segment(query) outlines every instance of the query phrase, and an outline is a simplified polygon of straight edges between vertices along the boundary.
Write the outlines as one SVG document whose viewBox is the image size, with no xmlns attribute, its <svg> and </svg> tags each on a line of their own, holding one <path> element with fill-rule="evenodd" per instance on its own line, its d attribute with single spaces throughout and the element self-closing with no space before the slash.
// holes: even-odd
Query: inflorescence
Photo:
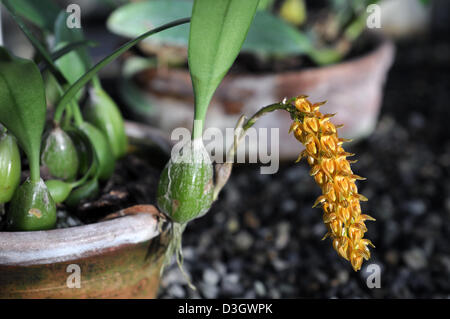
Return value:
<svg viewBox="0 0 450 319">
<path fill-rule="evenodd" d="M 367 201 L 367 198 L 360 194 L 354 181 L 366 179 L 353 173 L 349 164 L 356 162 L 346 159 L 354 154 L 346 152 L 341 145 L 348 140 L 338 137 L 337 127 L 329 121 L 333 114 L 323 114 L 318 110 L 325 102 L 316 103 L 312 104 L 305 96 L 299 96 L 294 101 L 295 109 L 291 114 L 294 120 L 289 131 L 294 133 L 295 138 L 305 146 L 297 161 L 298 163 L 304 156 L 311 167 L 310 174 L 321 188 L 323 194 L 318 197 L 313 207 L 322 205 L 323 211 L 323 220 L 329 230 L 323 238 L 331 237 L 333 244 L 333 248 L 344 258 L 350 261 L 354 270 L 360 270 L 364 258 L 368 260 L 370 256 L 369 246 L 375 247 L 370 240 L 363 238 L 366 231 L 365 220 L 376 220 L 365 214 L 361 214 L 360 201 Z"/>
</svg>

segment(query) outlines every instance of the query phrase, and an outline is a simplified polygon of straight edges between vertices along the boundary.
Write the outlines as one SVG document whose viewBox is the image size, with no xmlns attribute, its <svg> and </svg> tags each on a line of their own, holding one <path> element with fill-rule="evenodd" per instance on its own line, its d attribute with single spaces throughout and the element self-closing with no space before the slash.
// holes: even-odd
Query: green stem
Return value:
<svg viewBox="0 0 450 319">
<path fill-rule="evenodd" d="M 29 159 L 30 176 L 30 180 L 34 183 L 36 183 L 40 181 L 40 166 L 39 155 L 39 151 L 37 152 L 33 152 L 33 154 L 27 154 Z"/>
<path fill-rule="evenodd" d="M 59 101 L 56 107 L 54 118 L 56 122 L 59 122 L 64 111 L 64 110 L 69 102 L 81 88 L 95 76 L 100 70 L 118 57 L 129 49 L 134 46 L 142 40 L 154 34 L 172 27 L 187 23 L 190 21 L 190 18 L 182 18 L 166 24 L 162 26 L 151 30 L 143 34 L 135 39 L 128 42 L 112 53 L 99 62 L 89 70 L 79 79 L 73 84 L 70 87 Z"/>
<path fill-rule="evenodd" d="M 275 103 L 262 108 L 258 111 L 244 124 L 243 128 L 244 132 L 255 124 L 258 119 L 265 114 L 277 110 L 284 110 L 288 111 L 292 110 L 293 106 L 289 103 Z"/>
<path fill-rule="evenodd" d="M 202 119 L 195 119 L 194 117 L 193 125 L 192 136 L 192 140 L 196 139 L 197 138 L 202 138 L 203 128 L 204 120 Z"/>
<path fill-rule="evenodd" d="M 285 110 L 291 113 L 294 112 L 295 108 L 291 103 L 295 100 L 295 98 L 278 103 L 272 104 L 262 108 L 258 111 L 249 119 L 243 124 L 245 117 L 241 116 L 236 125 L 234 135 L 234 140 L 233 144 L 228 151 L 226 158 L 226 162 L 217 166 L 216 169 L 216 184 L 214 188 L 214 200 L 217 199 L 220 192 L 227 182 L 231 174 L 232 167 L 233 163 L 233 159 L 237 151 L 238 146 L 245 135 L 247 130 L 254 125 L 259 118 L 267 113 L 272 112 L 278 110 Z M 241 131 L 237 130 L 241 129 Z"/>
</svg>

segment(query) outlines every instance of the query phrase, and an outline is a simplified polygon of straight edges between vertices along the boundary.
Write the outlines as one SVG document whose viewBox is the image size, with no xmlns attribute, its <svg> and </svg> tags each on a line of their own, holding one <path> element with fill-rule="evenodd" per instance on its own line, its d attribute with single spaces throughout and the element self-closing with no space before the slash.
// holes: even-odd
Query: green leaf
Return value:
<svg viewBox="0 0 450 319">
<path fill-rule="evenodd" d="M 25 18 L 37 26 L 49 32 L 53 31 L 54 22 L 60 10 L 60 9 L 53 1 L 49 0 L 15 0 L 11 1 L 11 5 L 17 13 L 21 16 Z"/>
<path fill-rule="evenodd" d="M 188 1 L 172 0 L 156 0 L 152 1 L 145 1 L 127 4 L 119 8 L 112 13 L 108 19 L 107 24 L 108 29 L 112 32 L 125 37 L 133 38 L 159 25 L 178 19 L 189 16 L 192 11 L 192 3 Z M 184 25 L 177 28 L 168 29 L 155 35 L 143 41 L 153 45 L 166 45 L 187 47 L 189 32 L 189 25 Z"/>
<path fill-rule="evenodd" d="M 205 117 L 207 108 L 216 89 L 238 55 L 256 11 L 258 0 L 218 0 L 214 1 L 206 0 L 195 0 L 192 13 L 188 52 L 188 61 L 194 90 L 195 102 L 195 115 L 196 123 L 200 123 L 199 127 L 194 125 L 193 138 L 201 137 L 202 132 L 202 123 Z"/>
<path fill-rule="evenodd" d="M 191 20 L 188 18 L 184 18 L 166 24 L 157 28 L 151 30 L 126 43 L 106 57 L 99 62 L 88 71 L 72 85 L 67 90 L 56 106 L 55 117 L 55 121 L 58 122 L 60 121 L 62 114 L 65 108 L 69 102 L 86 83 L 90 81 L 101 69 L 117 58 L 122 54 L 135 45 L 140 41 L 150 36 L 159 32 L 170 28 L 176 26 L 189 22 Z"/>
<path fill-rule="evenodd" d="M 298 55 L 310 51 L 312 46 L 310 39 L 305 35 L 281 19 L 266 11 L 258 11 L 252 24 L 250 27 L 246 40 L 242 47 L 242 51 L 254 53 L 264 56 L 284 56 L 292 54 Z"/>
<path fill-rule="evenodd" d="M 37 183 L 40 179 L 39 164 L 40 146 L 41 138 L 45 123 L 46 109 L 46 105 L 44 89 L 44 84 L 39 70 L 33 61 L 19 58 L 11 56 L 8 51 L 0 47 L 0 122 L 16 137 L 21 148 L 25 151 L 30 163 L 31 180 Z"/>
<path fill-rule="evenodd" d="M 307 53 L 311 50 L 312 46 L 310 39 L 305 35 L 281 19 L 269 12 L 264 10 L 260 10 L 256 14 L 248 32 L 247 36 L 242 47 L 241 51 L 266 56 L 286 56 L 286 55 Z M 155 1 L 146 1 L 128 4 L 119 8 L 111 14 L 107 23 L 109 30 L 114 33 L 126 37 L 135 37 L 141 34 L 147 30 L 149 26 L 168 21 L 174 17 L 190 16 L 192 9 L 192 2 L 177 0 L 157 0 Z M 162 46 L 188 47 L 189 26 L 185 25 L 175 29 L 166 30 L 144 41 L 156 48 Z M 260 5 L 264 2 L 260 1 Z"/>
</svg>

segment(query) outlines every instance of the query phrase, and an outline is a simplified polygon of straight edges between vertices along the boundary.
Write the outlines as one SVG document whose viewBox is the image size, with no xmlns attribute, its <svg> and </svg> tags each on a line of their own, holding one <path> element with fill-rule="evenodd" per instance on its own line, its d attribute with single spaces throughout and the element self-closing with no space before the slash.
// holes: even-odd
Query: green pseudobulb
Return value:
<svg viewBox="0 0 450 319">
<path fill-rule="evenodd" d="M 175 222 L 183 224 L 203 215 L 208 211 L 212 204 L 213 200 L 213 170 L 211 161 L 201 139 L 197 139 L 187 143 L 181 148 L 180 152 L 175 152 L 163 170 L 158 187 L 157 196 L 157 201 L 159 208 L 171 218 Z"/>
<path fill-rule="evenodd" d="M 41 156 L 41 163 L 48 168 L 49 172 L 53 177 L 64 180 L 73 180 L 76 176 L 79 169 L 79 161 L 75 145 L 69 135 L 60 128 L 55 128 L 49 132 L 44 141 Z"/>
<path fill-rule="evenodd" d="M 125 130 L 123 118 L 118 107 L 108 94 L 102 89 L 97 87 L 91 88 L 89 102 L 85 111 L 85 119 L 101 130 L 106 137 L 110 145 L 116 159 L 125 155 L 127 150 L 128 142 Z"/>
<path fill-rule="evenodd" d="M 19 184 L 20 180 L 21 166 L 21 162 L 19 150 L 16 142 L 14 137 L 7 133 L 0 133 L 0 204 L 2 204 L 10 201 L 13 195 Z"/>
<path fill-rule="evenodd" d="M 50 194 L 43 180 L 41 178 L 38 182 L 34 182 L 29 179 L 27 179 L 16 191 L 12 199 L 7 216 L 7 226 L 9 230 L 27 231 L 51 229 L 56 225 L 56 208 L 55 203 Z"/>
</svg>

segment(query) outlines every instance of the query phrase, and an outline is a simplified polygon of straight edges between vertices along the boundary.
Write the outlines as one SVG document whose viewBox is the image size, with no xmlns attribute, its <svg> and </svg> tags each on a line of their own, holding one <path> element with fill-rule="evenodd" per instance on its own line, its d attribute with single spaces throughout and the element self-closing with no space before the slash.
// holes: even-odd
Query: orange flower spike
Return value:
<svg viewBox="0 0 450 319">
<path fill-rule="evenodd" d="M 355 182 L 364 178 L 352 173 L 350 164 L 356 161 L 350 161 L 346 158 L 355 155 L 347 152 L 342 148 L 342 144 L 350 140 L 338 137 L 337 129 L 343 125 L 336 126 L 329 120 L 335 114 L 322 114 L 318 109 L 326 102 L 321 102 L 312 104 L 305 95 L 295 98 L 295 108 L 300 114 L 300 120 L 295 120 L 289 131 L 294 132 L 294 136 L 306 147 L 298 158 L 306 157 L 308 163 L 311 167 L 310 173 L 322 190 L 322 195 L 318 197 L 313 207 L 321 206 L 324 212 L 323 219 L 328 231 L 324 238 L 330 237 L 334 248 L 340 256 L 350 261 L 352 266 L 355 271 L 359 270 L 364 259 L 370 258 L 370 252 L 368 246 L 374 247 L 370 240 L 362 238 L 367 229 L 364 223 L 367 220 L 375 220 L 371 217 L 361 213 L 360 201 L 368 200 L 363 195 L 359 194 Z"/>
</svg>

